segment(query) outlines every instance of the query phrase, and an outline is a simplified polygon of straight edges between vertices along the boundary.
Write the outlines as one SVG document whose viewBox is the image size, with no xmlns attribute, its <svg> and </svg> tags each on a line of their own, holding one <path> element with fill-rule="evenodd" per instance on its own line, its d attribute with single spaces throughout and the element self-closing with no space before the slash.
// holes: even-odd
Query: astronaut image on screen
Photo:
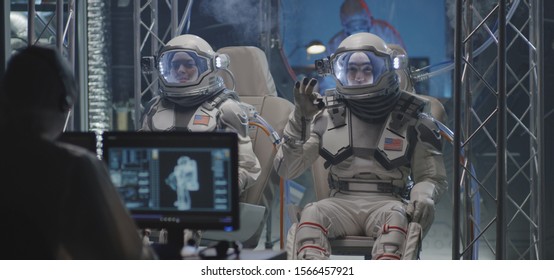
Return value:
<svg viewBox="0 0 554 280">
<path fill-rule="evenodd" d="M 181 156 L 178 160 L 173 172 L 167 177 L 165 181 L 177 194 L 177 199 L 174 204 L 179 210 L 189 210 L 191 207 L 191 202 L 190 191 L 199 191 L 198 172 L 197 162 L 193 160 L 186 156 Z"/>
<path fill-rule="evenodd" d="M 111 178 L 128 209 L 143 211 L 155 209 L 169 211 L 227 211 L 230 206 L 230 155 L 228 150 L 216 148 L 133 147 L 125 148 L 116 147 L 109 150 L 109 167 Z"/>
</svg>

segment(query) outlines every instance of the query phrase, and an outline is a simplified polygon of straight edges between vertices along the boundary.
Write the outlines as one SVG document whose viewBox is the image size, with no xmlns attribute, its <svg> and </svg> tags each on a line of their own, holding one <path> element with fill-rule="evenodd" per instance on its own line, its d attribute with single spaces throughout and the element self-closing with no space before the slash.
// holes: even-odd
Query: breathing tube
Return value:
<svg viewBox="0 0 554 280">
<path fill-rule="evenodd" d="M 261 117 L 257 111 L 252 105 L 244 103 L 240 103 L 248 114 L 248 124 L 256 127 L 262 130 L 270 139 L 274 147 L 273 152 L 273 156 L 277 151 L 277 145 L 282 142 L 282 138 L 268 122 L 262 117 Z M 283 249 L 284 247 L 283 231 L 284 227 L 284 189 L 285 179 L 280 176 L 279 188 L 280 210 L 280 248 Z"/>
<path fill-rule="evenodd" d="M 275 147 L 280 143 L 282 138 L 281 137 L 266 120 L 262 117 L 256 112 L 254 113 L 253 113 L 251 117 L 249 115 L 249 125 L 255 126 L 261 129 L 270 139 L 274 146 Z"/>
<path fill-rule="evenodd" d="M 254 126 L 261 129 L 270 139 L 275 149 L 276 149 L 278 144 L 281 143 L 281 137 L 275 129 L 262 117 L 260 115 L 254 106 L 240 101 L 240 105 L 247 115 L 248 119 L 248 126 Z"/>
</svg>

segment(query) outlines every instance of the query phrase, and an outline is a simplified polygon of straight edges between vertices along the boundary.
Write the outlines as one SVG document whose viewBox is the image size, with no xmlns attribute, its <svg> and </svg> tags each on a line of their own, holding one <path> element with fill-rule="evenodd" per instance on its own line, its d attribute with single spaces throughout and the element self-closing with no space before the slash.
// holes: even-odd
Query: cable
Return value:
<svg viewBox="0 0 554 280">
<path fill-rule="evenodd" d="M 267 121 L 256 112 L 252 113 L 254 114 L 249 115 L 249 125 L 252 125 L 257 127 L 263 130 L 270 139 L 274 146 L 274 147 L 280 143 L 282 139 L 281 137 Z"/>
<path fill-rule="evenodd" d="M 236 87 L 236 82 L 235 78 L 233 74 L 229 69 L 225 68 L 221 69 L 219 69 L 225 72 L 229 75 L 230 78 L 232 83 L 232 87 L 231 90 L 234 91 L 235 91 Z"/>
<path fill-rule="evenodd" d="M 284 178 L 280 177 L 279 189 L 280 201 L 280 249 L 282 250 L 284 247 L 284 217 Z"/>
<path fill-rule="evenodd" d="M 249 118 L 249 122 L 248 124 L 256 127 L 262 130 L 270 139 L 273 145 L 275 154 L 277 149 L 277 145 L 280 144 L 282 139 L 279 135 L 267 121 L 256 112 L 254 112 Z M 284 178 L 280 177 L 279 186 L 280 210 L 280 219 L 279 223 L 280 229 L 279 233 L 280 247 L 281 251 L 284 247 L 284 219 L 283 221 L 284 213 Z"/>
</svg>

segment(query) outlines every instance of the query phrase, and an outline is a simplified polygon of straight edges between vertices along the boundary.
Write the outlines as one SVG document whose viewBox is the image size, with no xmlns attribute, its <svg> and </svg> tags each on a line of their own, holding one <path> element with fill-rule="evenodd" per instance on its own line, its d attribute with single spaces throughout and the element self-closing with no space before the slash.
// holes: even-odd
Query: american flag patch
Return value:
<svg viewBox="0 0 554 280">
<path fill-rule="evenodd" d="M 386 137 L 384 143 L 384 150 L 398 151 L 402 151 L 403 145 L 403 140 L 398 138 L 390 138 Z"/>
<path fill-rule="evenodd" d="M 196 115 L 194 116 L 193 125 L 203 125 L 207 126 L 208 125 L 210 120 L 210 116 L 206 115 Z"/>
</svg>

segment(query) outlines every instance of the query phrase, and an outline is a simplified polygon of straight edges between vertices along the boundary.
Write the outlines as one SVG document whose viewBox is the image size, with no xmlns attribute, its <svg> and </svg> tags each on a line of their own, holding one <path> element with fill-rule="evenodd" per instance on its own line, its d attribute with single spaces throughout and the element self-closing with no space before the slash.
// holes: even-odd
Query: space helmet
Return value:
<svg viewBox="0 0 554 280">
<path fill-rule="evenodd" d="M 399 82 L 396 71 L 405 64 L 402 56 L 395 56 L 396 53 L 392 51 L 380 37 L 370 33 L 363 32 L 349 36 L 342 41 L 335 52 L 330 58 L 331 73 L 336 81 L 336 88 L 339 98 L 343 99 L 355 115 L 366 121 L 378 121 L 387 116 L 394 107 L 400 95 L 399 88 Z"/>
<path fill-rule="evenodd" d="M 229 59 L 227 55 L 214 52 L 211 46 L 203 39 L 195 35 L 187 34 L 172 38 L 160 51 L 157 60 L 157 68 L 160 79 L 160 95 L 175 103 L 185 107 L 190 107 L 197 106 L 222 91 L 225 86 L 222 78 L 218 75 L 218 71 L 227 68 L 229 63 Z"/>
</svg>

